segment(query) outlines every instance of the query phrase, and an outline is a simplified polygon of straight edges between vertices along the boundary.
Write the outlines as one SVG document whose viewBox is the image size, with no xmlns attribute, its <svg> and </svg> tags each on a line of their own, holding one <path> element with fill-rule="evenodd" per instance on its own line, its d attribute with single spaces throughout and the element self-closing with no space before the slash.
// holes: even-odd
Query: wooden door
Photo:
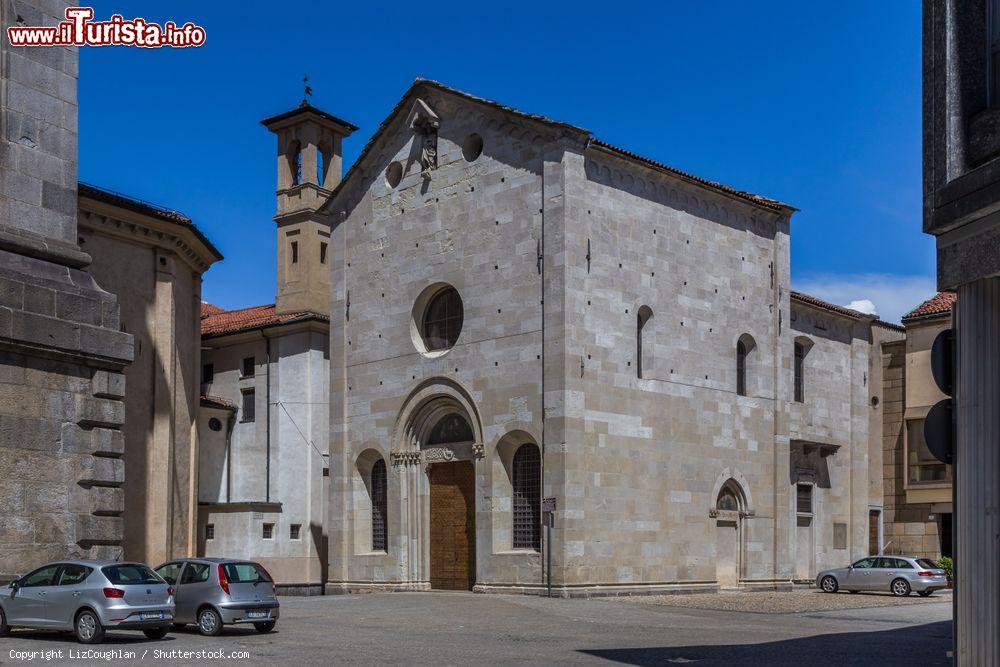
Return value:
<svg viewBox="0 0 1000 667">
<path fill-rule="evenodd" d="M 868 555 L 874 555 L 880 553 L 879 534 L 879 526 L 880 510 L 869 510 L 869 540 Z"/>
<path fill-rule="evenodd" d="M 471 590 L 475 582 L 475 478 L 473 464 L 467 461 L 432 464 L 430 471 L 430 580 L 432 589 L 459 590 Z"/>
</svg>

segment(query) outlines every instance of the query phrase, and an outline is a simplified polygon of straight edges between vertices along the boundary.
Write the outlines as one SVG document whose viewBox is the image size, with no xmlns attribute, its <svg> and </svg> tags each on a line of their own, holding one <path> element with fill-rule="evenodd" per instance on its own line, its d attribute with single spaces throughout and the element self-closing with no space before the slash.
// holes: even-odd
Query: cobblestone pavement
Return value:
<svg viewBox="0 0 1000 667">
<path fill-rule="evenodd" d="M 456 593 L 391 593 L 366 595 L 281 599 L 281 617 L 274 632 L 262 635 L 247 629 L 227 629 L 221 637 L 201 637 L 193 628 L 171 633 L 162 640 L 149 640 L 139 633 L 110 632 L 103 644 L 86 648 L 64 633 L 18 631 L 0 640 L 0 665 L 158 665 L 304 667 L 314 665 L 443 666 L 542 665 L 664 665 L 692 662 L 698 665 L 811 665 L 948 665 L 951 642 L 951 606 L 948 601 L 877 608 L 776 615 L 675 607 L 639 603 Z"/>
<path fill-rule="evenodd" d="M 799 613 L 933 603 L 952 600 L 950 591 L 940 591 L 926 598 L 913 594 L 904 598 L 895 597 L 888 593 L 864 593 L 852 594 L 845 592 L 830 595 L 814 589 L 785 592 L 723 592 L 716 594 L 638 596 L 600 599 L 606 601 L 712 610 L 763 613 Z"/>
</svg>

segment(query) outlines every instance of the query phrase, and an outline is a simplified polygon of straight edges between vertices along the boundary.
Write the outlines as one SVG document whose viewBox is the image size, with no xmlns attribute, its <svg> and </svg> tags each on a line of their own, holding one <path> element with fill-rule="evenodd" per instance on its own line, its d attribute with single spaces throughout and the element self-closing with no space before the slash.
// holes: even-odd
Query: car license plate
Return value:
<svg viewBox="0 0 1000 667">
<path fill-rule="evenodd" d="M 245 614 L 245 618 L 250 619 L 264 619 L 268 617 L 269 613 L 268 611 L 250 611 Z"/>
<path fill-rule="evenodd" d="M 140 615 L 142 620 L 154 620 L 154 619 L 158 620 L 163 618 L 163 612 L 144 612 Z"/>
</svg>

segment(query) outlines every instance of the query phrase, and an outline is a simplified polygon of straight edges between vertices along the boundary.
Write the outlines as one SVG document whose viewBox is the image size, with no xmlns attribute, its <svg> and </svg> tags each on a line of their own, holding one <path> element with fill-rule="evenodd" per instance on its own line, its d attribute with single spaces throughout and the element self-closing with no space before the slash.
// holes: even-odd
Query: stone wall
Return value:
<svg viewBox="0 0 1000 667">
<path fill-rule="evenodd" d="M 121 555 L 122 535 L 123 436 L 125 383 L 122 371 L 133 357 L 133 337 L 120 331 L 117 298 L 101 289 L 84 269 L 91 258 L 77 247 L 76 209 L 77 155 L 76 49 L 30 48 L 15 50 L 4 39 L 0 41 L 0 111 L 4 135 L 0 140 L 0 468 L 6 472 L 0 491 L 6 502 L 0 525 L 0 577 L 24 573 L 48 560 Z M 65 3 L 4 2 L 0 5 L 3 31 L 20 15 L 28 25 L 52 24 L 61 17 Z"/>
</svg>

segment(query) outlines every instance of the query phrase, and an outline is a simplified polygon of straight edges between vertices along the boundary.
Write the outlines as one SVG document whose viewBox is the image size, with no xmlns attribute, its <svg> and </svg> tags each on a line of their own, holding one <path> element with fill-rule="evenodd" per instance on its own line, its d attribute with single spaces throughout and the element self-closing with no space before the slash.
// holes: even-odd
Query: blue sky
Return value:
<svg viewBox="0 0 1000 667">
<path fill-rule="evenodd" d="M 842 304 L 869 298 L 883 317 L 894 319 L 934 291 L 933 239 L 921 233 L 920 74 L 920 3 L 908 0 L 816 2 L 665 1 L 652 3 L 481 3 L 307 2 L 288 0 L 281 3 L 169 2 L 95 2 L 97 20 L 115 13 L 157 21 L 196 22 L 208 31 L 204 47 L 183 50 L 112 47 L 82 49 L 80 72 L 80 180 L 184 211 L 227 256 L 205 275 L 203 298 L 226 308 L 272 302 L 275 288 L 274 226 L 275 142 L 259 120 L 292 107 L 302 96 L 301 76 L 308 72 L 316 105 L 361 127 L 345 144 L 345 168 L 416 76 L 423 76 L 532 112 L 587 127 L 602 139 L 699 175 L 789 202 L 802 210 L 792 220 L 793 287 Z"/>
</svg>

